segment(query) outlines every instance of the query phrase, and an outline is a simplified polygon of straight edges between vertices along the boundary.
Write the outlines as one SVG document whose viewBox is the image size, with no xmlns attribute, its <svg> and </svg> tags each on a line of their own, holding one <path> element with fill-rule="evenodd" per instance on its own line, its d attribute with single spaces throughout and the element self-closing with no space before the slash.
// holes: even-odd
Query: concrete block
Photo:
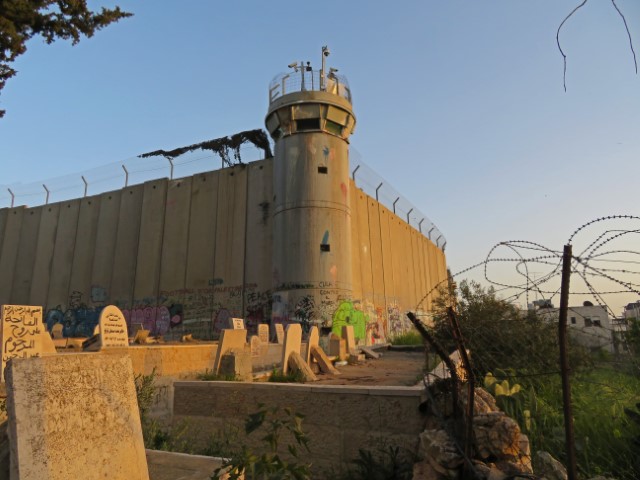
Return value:
<svg viewBox="0 0 640 480">
<path fill-rule="evenodd" d="M 223 355 L 221 359 L 219 373 L 225 376 L 232 376 L 243 381 L 252 381 L 252 361 L 250 352 L 244 350 L 233 350 Z"/>
<path fill-rule="evenodd" d="M 64 480 L 68 479 L 101 480 L 107 478 L 114 480 L 149 479 L 138 409 L 131 362 L 127 354 L 68 354 L 35 358 L 13 358 L 7 368 L 7 402 L 9 421 L 9 434 L 11 445 L 12 480 Z"/>
<path fill-rule="evenodd" d="M 299 354 L 301 350 L 302 330 L 300 324 L 289 324 L 287 328 L 284 340 L 283 352 L 282 353 L 281 367 L 284 374 L 286 374 L 288 370 L 288 361 L 291 354 L 295 352 Z"/>
<path fill-rule="evenodd" d="M 357 364 L 365 361 L 365 355 L 363 354 L 349 354 L 348 361 L 349 364 Z"/>
<path fill-rule="evenodd" d="M 340 374 L 340 372 L 335 368 L 322 349 L 318 345 L 314 345 L 309 348 L 311 356 L 317 363 L 320 369 L 323 373 L 336 374 Z"/>
<path fill-rule="evenodd" d="M 133 343 L 138 344 L 146 344 L 150 333 L 150 330 L 142 329 L 138 329 L 135 334 L 134 338 L 133 339 Z"/>
<path fill-rule="evenodd" d="M 299 352 L 293 351 L 288 357 L 287 361 L 289 368 L 302 373 L 304 377 L 305 381 L 317 381 L 317 378 L 313 372 L 308 365 L 304 361 L 302 357 Z"/>
<path fill-rule="evenodd" d="M 242 330 L 222 329 L 213 368 L 213 373 L 218 373 L 222 357 L 222 356 L 232 350 L 241 351 L 245 349 L 246 341 L 246 331 Z"/>
</svg>

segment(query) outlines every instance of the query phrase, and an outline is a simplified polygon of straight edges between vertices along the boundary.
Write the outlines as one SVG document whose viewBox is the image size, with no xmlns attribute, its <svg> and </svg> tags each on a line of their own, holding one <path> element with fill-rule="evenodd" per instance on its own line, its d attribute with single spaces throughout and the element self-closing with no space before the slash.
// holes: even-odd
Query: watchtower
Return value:
<svg viewBox="0 0 640 480">
<path fill-rule="evenodd" d="M 272 319 L 285 318 L 301 322 L 305 326 L 328 321 L 337 301 L 352 299 L 352 258 L 350 188 L 348 149 L 349 137 L 355 126 L 351 94 L 346 78 L 337 74 L 337 69 L 326 70 L 326 59 L 329 55 L 329 48 L 322 47 L 321 70 L 314 70 L 309 62 L 295 62 L 289 65 L 291 71 L 276 76 L 269 87 L 269 109 L 265 120 L 267 129 L 275 142 L 273 185 L 274 198 L 273 221 L 272 289 L 273 305 Z"/>
</svg>

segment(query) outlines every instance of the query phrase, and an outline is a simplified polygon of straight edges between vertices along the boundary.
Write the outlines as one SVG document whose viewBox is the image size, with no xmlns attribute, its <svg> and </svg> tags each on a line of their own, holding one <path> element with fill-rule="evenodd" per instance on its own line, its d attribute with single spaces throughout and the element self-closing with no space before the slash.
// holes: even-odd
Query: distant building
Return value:
<svg viewBox="0 0 640 480">
<path fill-rule="evenodd" d="M 576 339 L 580 344 L 593 350 L 603 349 L 612 353 L 614 352 L 614 346 L 612 333 L 613 329 L 607 310 L 604 306 L 594 305 L 589 302 L 584 302 L 589 305 L 569 307 L 567 318 L 567 324 L 569 325 L 572 338 Z M 541 308 L 535 311 L 538 315 L 547 320 L 557 322 L 559 317 L 559 309 L 551 307 L 549 308 Z"/>
</svg>

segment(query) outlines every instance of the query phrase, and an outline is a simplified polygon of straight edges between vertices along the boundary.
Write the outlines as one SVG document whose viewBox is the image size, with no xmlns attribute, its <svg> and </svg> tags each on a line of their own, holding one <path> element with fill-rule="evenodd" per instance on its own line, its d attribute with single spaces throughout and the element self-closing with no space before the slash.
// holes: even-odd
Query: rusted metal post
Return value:
<svg viewBox="0 0 640 480">
<path fill-rule="evenodd" d="M 455 312 L 452 307 L 448 307 L 447 313 L 451 326 L 454 339 L 456 342 L 461 359 L 467 374 L 467 406 L 464 445 L 464 452 L 467 458 L 472 458 L 474 449 L 473 440 L 474 435 L 473 426 L 475 395 L 475 380 L 469 357 L 466 350 Z M 464 467 L 467 468 L 466 462 Z"/>
<path fill-rule="evenodd" d="M 563 255 L 562 279 L 561 284 L 559 319 L 559 335 L 560 361 L 562 384 L 565 431 L 566 451 L 566 463 L 568 480 L 577 480 L 577 467 L 573 423 L 569 374 L 567 334 L 567 320 L 572 254 L 572 245 L 565 245 Z"/>
</svg>

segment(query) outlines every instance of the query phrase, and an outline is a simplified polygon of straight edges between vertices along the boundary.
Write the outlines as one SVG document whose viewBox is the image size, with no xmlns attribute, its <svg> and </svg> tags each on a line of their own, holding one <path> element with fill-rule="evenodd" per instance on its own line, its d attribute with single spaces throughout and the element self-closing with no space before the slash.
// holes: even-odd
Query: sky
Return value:
<svg viewBox="0 0 640 480">
<path fill-rule="evenodd" d="M 495 244 L 508 240 L 528 240 L 559 252 L 574 230 L 592 219 L 609 215 L 640 215 L 637 202 L 640 152 L 640 84 L 624 25 L 610 0 L 591 0 L 565 23 L 559 37 L 567 57 L 566 92 L 563 87 L 563 60 L 555 42 L 558 25 L 580 2 L 576 0 L 415 0 L 398 2 L 326 0 L 322 2 L 120 0 L 88 2 L 94 8 L 117 4 L 134 15 L 73 46 L 63 40 L 48 46 L 38 37 L 29 42 L 28 51 L 13 64 L 18 73 L 0 94 L 0 107 L 8 111 L 0 123 L 0 207 L 10 206 L 6 187 L 18 194 L 25 185 L 56 184 L 55 177 L 76 178 L 82 171 L 117 170 L 122 162 L 133 165 L 136 155 L 161 148 L 169 149 L 264 126 L 270 80 L 294 61 L 308 60 L 318 67 L 322 45 L 330 46 L 328 63 L 349 79 L 358 124 L 351 140 L 351 158 L 361 160 L 387 182 L 382 191 L 391 199 L 397 190 L 434 223 L 446 238 L 447 262 L 454 273 L 484 260 Z M 616 0 L 625 15 L 636 51 L 640 54 L 640 1 Z M 609 299 L 615 312 L 639 296 L 631 293 Z M 19 203 L 36 204 L 44 202 L 41 194 L 19 197 Z M 640 244 L 627 235 L 619 249 L 631 249 Z M 549 266 L 531 267 L 534 276 L 543 276 Z M 497 272 L 501 279 L 513 274 L 512 270 Z M 595 231 L 584 239 L 586 245 L 599 234 Z M 625 281 L 638 280 L 626 271 Z"/>
</svg>

